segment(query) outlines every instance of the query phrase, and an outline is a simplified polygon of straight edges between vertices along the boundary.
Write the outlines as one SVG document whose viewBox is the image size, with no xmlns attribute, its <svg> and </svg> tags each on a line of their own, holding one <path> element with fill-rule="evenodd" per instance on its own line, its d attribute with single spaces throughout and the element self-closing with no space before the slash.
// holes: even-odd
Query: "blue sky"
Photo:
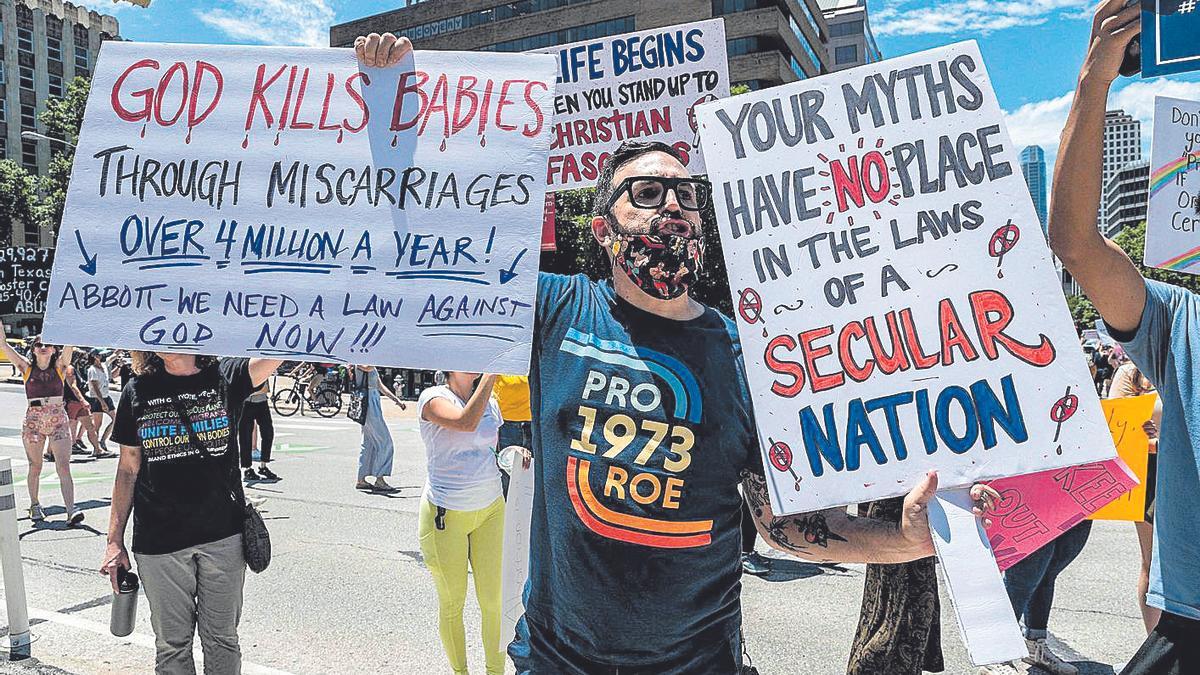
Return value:
<svg viewBox="0 0 1200 675">
<path fill-rule="evenodd" d="M 884 57 L 914 52 L 965 39 L 978 39 L 1002 106 L 1009 114 L 1008 127 L 1017 145 L 1042 144 L 1052 162 L 1090 30 L 1090 14 L 1096 0 L 870 0 L 871 20 Z M 153 0 L 149 9 L 103 0 L 74 0 L 119 18 L 123 37 L 140 41 L 266 44 L 328 45 L 328 25 L 396 8 L 403 0 Z M 1148 145 L 1154 95 L 1159 94 L 1200 100 L 1200 73 L 1149 80 L 1131 79 L 1119 81 L 1108 107 L 1121 107 L 1144 121 L 1144 142 Z"/>
</svg>

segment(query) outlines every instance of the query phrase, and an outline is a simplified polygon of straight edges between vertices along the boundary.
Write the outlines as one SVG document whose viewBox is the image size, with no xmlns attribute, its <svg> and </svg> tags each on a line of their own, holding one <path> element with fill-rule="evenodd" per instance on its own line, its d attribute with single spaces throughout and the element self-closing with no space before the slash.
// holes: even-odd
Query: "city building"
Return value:
<svg viewBox="0 0 1200 675">
<path fill-rule="evenodd" d="M 1142 161 L 1141 122 L 1121 110 L 1106 111 L 1103 147 L 1102 194 L 1097 223 L 1098 229 L 1103 233 L 1107 228 L 1108 221 L 1107 206 L 1107 195 L 1103 193 L 1115 174 L 1130 163 Z"/>
<path fill-rule="evenodd" d="M 1045 157 L 1043 149 L 1035 144 L 1023 149 L 1020 155 L 1020 166 L 1031 196 L 1036 212 L 1044 234 L 1047 232 L 1047 182 Z"/>
<path fill-rule="evenodd" d="M 728 46 L 730 80 L 759 89 L 831 72 L 830 61 L 825 45 L 828 28 L 817 0 L 678 0 L 674 2 L 645 2 L 641 0 L 525 0 L 511 3 L 494 0 L 461 0 L 457 2 L 407 2 L 405 7 L 331 26 L 330 45 L 336 47 L 351 46 L 356 35 L 390 32 L 411 38 L 421 49 L 523 51 L 723 16 Z"/>
<path fill-rule="evenodd" d="M 0 158 L 15 160 L 33 174 L 45 172 L 53 153 L 64 149 L 59 142 L 37 137 L 46 131 L 37 117 L 45 110 L 47 98 L 62 96 L 70 82 L 77 76 L 91 77 L 101 41 L 118 38 L 119 32 L 118 19 L 61 0 L 0 0 L 0 35 L 4 55 L 0 63 Z M 23 228 L 15 228 L 12 244 L 34 246 L 50 243 L 36 225 L 28 224 Z"/>
<path fill-rule="evenodd" d="M 1104 189 L 1107 219 L 1104 234 L 1110 238 L 1114 237 L 1126 228 L 1135 226 L 1146 219 L 1149 191 L 1149 160 L 1129 164 L 1115 173 Z"/>
<path fill-rule="evenodd" d="M 826 46 L 831 58 L 829 70 L 834 72 L 882 60 L 882 55 L 877 45 L 869 23 L 867 0 L 818 0 L 829 29 Z"/>
</svg>

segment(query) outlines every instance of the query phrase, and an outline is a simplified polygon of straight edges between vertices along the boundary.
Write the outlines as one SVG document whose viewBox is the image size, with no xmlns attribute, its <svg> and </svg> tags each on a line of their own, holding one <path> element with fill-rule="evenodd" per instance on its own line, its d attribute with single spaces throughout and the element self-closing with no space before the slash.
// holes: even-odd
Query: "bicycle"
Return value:
<svg viewBox="0 0 1200 675">
<path fill-rule="evenodd" d="M 306 389 L 306 384 L 298 383 L 294 386 L 276 390 L 271 397 L 272 406 L 275 412 L 282 416 L 289 417 L 299 412 L 303 417 L 303 409 L 307 403 L 308 408 L 317 412 L 321 417 L 330 418 L 340 413 L 342 405 L 341 397 L 332 383 L 322 382 L 311 397 L 301 393 Z"/>
</svg>

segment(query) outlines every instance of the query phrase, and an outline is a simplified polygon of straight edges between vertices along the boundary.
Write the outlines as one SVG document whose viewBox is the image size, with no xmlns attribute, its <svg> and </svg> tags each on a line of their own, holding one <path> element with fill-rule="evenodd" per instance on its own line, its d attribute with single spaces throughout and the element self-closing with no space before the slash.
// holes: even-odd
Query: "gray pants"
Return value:
<svg viewBox="0 0 1200 675">
<path fill-rule="evenodd" d="M 143 586 L 151 611 L 151 624 L 156 637 L 156 672 L 160 675 L 191 675 L 196 672 L 193 656 L 193 639 L 198 627 L 204 659 L 204 673 L 218 675 L 237 675 L 241 670 L 241 656 L 237 632 L 240 617 L 245 569 L 241 534 L 163 555 L 134 554 Z"/>
</svg>

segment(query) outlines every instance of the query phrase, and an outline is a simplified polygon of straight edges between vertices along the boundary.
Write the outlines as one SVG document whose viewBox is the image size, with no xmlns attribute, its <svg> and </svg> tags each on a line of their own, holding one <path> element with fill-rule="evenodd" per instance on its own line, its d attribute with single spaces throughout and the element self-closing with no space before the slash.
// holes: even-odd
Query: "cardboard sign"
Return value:
<svg viewBox="0 0 1200 675">
<path fill-rule="evenodd" d="M 1058 287 L 1049 252 L 977 45 L 966 42 L 826 76 L 705 104 L 698 111 L 723 248 L 775 513 L 788 514 L 900 495 L 936 468 L 943 487 L 1112 458 L 1115 454 L 1070 315 Z"/>
<path fill-rule="evenodd" d="M 1148 394 L 1136 397 L 1102 400 L 1105 415 L 1121 461 L 1137 480 L 1137 484 L 1119 498 L 1091 515 L 1092 520 L 1111 520 L 1140 522 L 1145 520 L 1149 455 L 1149 439 L 1144 430 L 1145 423 L 1151 419 L 1157 400 L 1157 394 Z"/>
<path fill-rule="evenodd" d="M 1200 19 L 1200 3 L 1195 0 L 1143 0 L 1142 25 L 1142 75 L 1146 77 L 1200 70 Z"/>
<path fill-rule="evenodd" d="M 1000 570 L 1005 570 L 1064 533 L 1106 505 L 1113 503 L 1138 485 L 1138 478 L 1119 458 L 1106 461 L 996 480 L 990 483 L 1001 495 L 1001 500 L 990 516 L 993 525 L 986 530 Z"/>
<path fill-rule="evenodd" d="M 1200 275 L 1200 162 L 1200 102 L 1156 96 L 1151 155 L 1146 239 L 1143 261 L 1144 265 Z"/>
<path fill-rule="evenodd" d="M 54 250 L 49 248 L 23 247 L 0 248 L 0 316 L 25 314 L 36 315 L 44 314 L 52 267 Z"/>
<path fill-rule="evenodd" d="M 395 68 L 361 70 L 352 50 L 179 45 L 107 42 L 97 63 L 73 170 L 48 304 L 47 340 L 144 350 L 261 356 L 327 362 L 362 362 L 397 367 L 523 373 L 528 370 L 547 151 L 550 143 L 554 58 L 531 54 L 417 52 Z"/>
<path fill-rule="evenodd" d="M 536 51 L 555 54 L 560 68 L 554 100 L 553 142 L 547 173 L 548 189 L 554 191 L 594 186 L 606 155 L 624 140 L 662 141 L 685 154 L 691 174 L 705 174 L 705 165 L 699 153 L 694 107 L 700 103 L 729 96 L 728 62 L 723 18 L 588 40 Z"/>
</svg>

